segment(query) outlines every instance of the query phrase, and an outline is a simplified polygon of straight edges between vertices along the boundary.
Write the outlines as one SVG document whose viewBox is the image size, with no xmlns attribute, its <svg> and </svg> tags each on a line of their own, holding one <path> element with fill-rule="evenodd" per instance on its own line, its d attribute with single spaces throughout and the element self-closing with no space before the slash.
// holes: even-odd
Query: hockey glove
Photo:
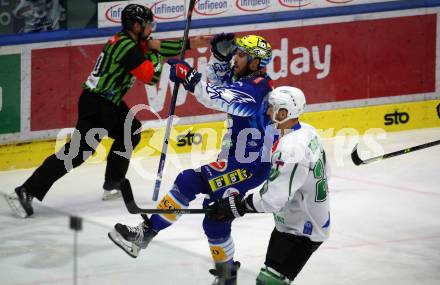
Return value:
<svg viewBox="0 0 440 285">
<path fill-rule="evenodd" d="M 189 64 L 182 60 L 174 59 L 170 59 L 166 62 L 171 66 L 170 73 L 170 77 L 169 77 L 171 81 L 177 83 L 181 83 L 187 91 L 194 92 L 195 85 L 201 80 L 201 74 L 191 67 Z"/>
<path fill-rule="evenodd" d="M 211 51 L 215 58 L 216 58 L 221 61 L 224 61 L 229 62 L 232 58 L 235 51 L 234 38 L 235 37 L 234 33 L 222 33 L 213 37 L 211 41 Z"/>
<path fill-rule="evenodd" d="M 154 67 L 154 72 L 152 80 L 147 84 L 149 85 L 154 85 L 159 81 L 162 70 L 163 64 L 163 56 L 158 52 L 154 50 L 151 50 L 147 52 L 146 56 L 149 61 L 151 61 Z"/>
<path fill-rule="evenodd" d="M 215 202 L 207 207 L 213 210 L 207 214 L 208 218 L 215 221 L 226 222 L 231 221 L 236 218 L 242 216 L 246 213 L 246 209 L 245 200 L 241 200 L 237 194 L 234 194 Z"/>
</svg>

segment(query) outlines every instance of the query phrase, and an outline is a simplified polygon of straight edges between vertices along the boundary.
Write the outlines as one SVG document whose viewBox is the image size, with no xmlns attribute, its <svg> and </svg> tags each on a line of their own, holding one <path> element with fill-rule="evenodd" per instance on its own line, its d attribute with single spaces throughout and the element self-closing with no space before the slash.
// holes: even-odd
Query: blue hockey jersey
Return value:
<svg viewBox="0 0 440 285">
<path fill-rule="evenodd" d="M 228 133 L 223 137 L 222 148 L 219 158 L 229 159 L 233 158 L 240 162 L 249 163 L 261 158 L 264 151 L 271 151 L 263 147 L 265 136 L 265 130 L 270 121 L 266 114 L 267 106 L 267 96 L 272 89 L 272 82 L 269 76 L 262 72 L 255 73 L 241 78 L 236 78 L 229 63 L 219 61 L 212 56 L 208 66 L 208 77 L 210 82 L 200 81 L 195 88 L 194 95 L 199 102 L 205 106 L 212 109 L 228 113 Z M 272 146 L 272 141 L 268 142 L 268 146 Z"/>
</svg>

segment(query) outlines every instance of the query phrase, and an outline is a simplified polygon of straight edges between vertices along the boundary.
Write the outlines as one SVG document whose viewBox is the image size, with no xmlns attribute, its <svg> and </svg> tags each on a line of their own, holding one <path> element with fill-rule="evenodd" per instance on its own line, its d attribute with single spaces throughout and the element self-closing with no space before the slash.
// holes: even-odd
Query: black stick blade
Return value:
<svg viewBox="0 0 440 285">
<path fill-rule="evenodd" d="M 351 154 L 351 158 L 353 163 L 357 166 L 362 165 L 360 164 L 364 164 L 364 161 L 361 159 L 360 158 L 358 152 L 357 146 L 358 148 L 358 146 L 357 143 L 353 150 Z"/>
<path fill-rule="evenodd" d="M 362 164 L 367 164 L 390 158 L 404 154 L 410 153 L 419 150 L 428 148 L 433 146 L 440 145 L 440 140 L 436 140 L 438 141 L 434 141 L 416 146 L 411 147 L 404 149 L 381 155 L 381 156 L 374 157 L 362 160 L 359 156 L 357 148 L 357 144 L 351 153 L 351 157 L 354 164 L 358 166 Z"/>
<path fill-rule="evenodd" d="M 131 186 L 129 180 L 125 179 L 121 184 L 121 192 L 123 197 L 124 203 L 129 213 L 134 214 L 177 214 L 175 215 L 184 214 L 205 214 L 214 210 L 210 209 L 148 209 L 140 208 L 135 202 Z"/>
</svg>

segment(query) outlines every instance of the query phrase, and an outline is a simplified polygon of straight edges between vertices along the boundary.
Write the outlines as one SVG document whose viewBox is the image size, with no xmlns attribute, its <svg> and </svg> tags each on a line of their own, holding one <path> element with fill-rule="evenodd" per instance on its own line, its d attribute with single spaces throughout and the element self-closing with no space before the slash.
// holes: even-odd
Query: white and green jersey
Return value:
<svg viewBox="0 0 440 285">
<path fill-rule="evenodd" d="M 260 192 L 253 195 L 253 205 L 258 212 L 273 212 L 277 231 L 308 237 L 313 241 L 320 242 L 328 238 L 330 229 L 329 194 L 327 180 L 326 158 L 324 150 L 315 128 L 305 123 L 301 123 L 295 126 L 274 145 L 271 158 L 272 167 L 269 179 Z"/>
</svg>

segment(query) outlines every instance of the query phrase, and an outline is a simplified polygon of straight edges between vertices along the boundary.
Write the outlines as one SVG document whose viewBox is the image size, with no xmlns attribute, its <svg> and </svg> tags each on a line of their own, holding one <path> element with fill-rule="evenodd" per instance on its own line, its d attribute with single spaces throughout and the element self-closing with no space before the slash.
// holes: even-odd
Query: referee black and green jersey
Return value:
<svg viewBox="0 0 440 285">
<path fill-rule="evenodd" d="M 136 42 L 126 33 L 122 31 L 112 37 L 105 45 L 97 60 L 94 68 L 87 80 L 83 83 L 83 88 L 91 93 L 97 94 L 106 98 L 117 105 L 119 105 L 124 95 L 132 86 L 136 77 L 147 85 L 153 78 L 154 72 L 154 66 L 152 62 L 148 60 Z"/>
<path fill-rule="evenodd" d="M 154 84 L 159 80 L 162 69 L 162 57 L 170 57 L 178 55 L 182 49 L 183 43 L 183 39 L 171 40 L 161 40 L 159 51 L 151 50 L 144 54 L 136 42 L 126 33 L 123 31 L 114 36 L 107 42 L 97 60 L 92 72 L 84 83 L 82 87 L 90 92 L 104 97 L 118 105 L 122 100 L 122 98 L 133 85 L 135 77 L 139 79 L 145 84 Z M 189 49 L 189 45 L 185 48 Z"/>
</svg>

